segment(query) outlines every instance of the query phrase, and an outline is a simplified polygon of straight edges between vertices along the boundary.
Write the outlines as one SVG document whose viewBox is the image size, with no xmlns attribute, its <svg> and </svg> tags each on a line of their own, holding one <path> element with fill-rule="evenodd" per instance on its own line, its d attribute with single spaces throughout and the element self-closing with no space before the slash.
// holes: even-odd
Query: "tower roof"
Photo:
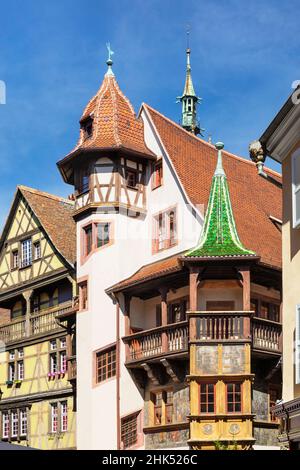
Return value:
<svg viewBox="0 0 300 470">
<path fill-rule="evenodd" d="M 107 61 L 108 69 L 101 85 L 94 97 L 90 100 L 84 110 L 80 120 L 81 125 L 79 139 L 76 146 L 68 155 L 57 163 L 62 172 L 66 180 L 69 180 L 70 168 L 69 163 L 77 155 L 88 151 L 111 150 L 123 149 L 147 158 L 155 158 L 155 155 L 148 148 L 144 140 L 144 135 L 143 122 L 141 118 L 137 118 L 132 105 L 128 99 L 122 92 L 118 84 L 112 69 L 112 50 Z M 87 136 L 86 129 L 86 123 L 90 123 L 91 131 Z M 69 167 L 64 167 L 67 162 Z"/>
<path fill-rule="evenodd" d="M 217 165 L 213 176 L 209 199 L 200 240 L 198 247 L 186 253 L 185 257 L 189 258 L 194 257 L 198 258 L 223 257 L 245 257 L 256 256 L 254 252 L 245 248 L 242 244 L 239 238 L 232 209 L 229 191 L 225 172 L 223 168 L 222 159 L 222 150 L 224 146 L 220 141 L 216 146 L 218 153 Z"/>
<path fill-rule="evenodd" d="M 195 92 L 194 88 L 191 74 L 190 55 L 191 51 L 190 48 L 187 48 L 186 52 L 187 56 L 187 60 L 186 77 L 185 84 L 182 97 L 187 96 L 192 97 L 196 97 L 198 98 Z"/>
</svg>

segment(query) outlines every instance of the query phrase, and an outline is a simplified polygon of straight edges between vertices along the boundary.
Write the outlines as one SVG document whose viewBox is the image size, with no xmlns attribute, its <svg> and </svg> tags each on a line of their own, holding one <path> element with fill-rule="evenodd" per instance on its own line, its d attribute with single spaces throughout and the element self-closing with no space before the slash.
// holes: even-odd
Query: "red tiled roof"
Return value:
<svg viewBox="0 0 300 470">
<path fill-rule="evenodd" d="M 182 253 L 172 256 L 141 267 L 138 271 L 128 278 L 116 284 L 107 290 L 107 292 L 116 291 L 120 290 L 135 284 L 143 281 L 152 279 L 175 272 L 182 270 L 182 264 L 179 258 Z"/>
<path fill-rule="evenodd" d="M 74 202 L 45 192 L 23 186 L 18 186 L 18 188 L 39 220 L 44 229 L 56 248 L 68 262 L 74 265 L 76 258 L 76 226 L 73 218 Z"/>
<path fill-rule="evenodd" d="M 121 91 L 114 76 L 106 74 L 102 83 L 97 93 L 88 103 L 81 117 L 81 122 L 90 116 L 93 120 L 93 130 L 92 134 L 89 138 L 85 138 L 83 129 L 80 130 L 80 136 L 77 145 L 69 155 L 81 149 L 121 148 L 133 151 L 153 157 L 155 156 L 147 147 L 144 140 L 144 132 L 142 119 L 136 117 L 134 110 L 130 102 Z"/>
<path fill-rule="evenodd" d="M 261 262 L 277 268 L 281 268 L 281 233 L 272 221 L 269 216 L 282 220 L 282 190 L 271 182 L 258 176 L 255 164 L 252 162 L 224 151 L 223 156 L 223 164 L 227 177 L 234 216 L 239 236 L 244 246 L 252 250 L 261 258 Z M 206 209 L 208 201 L 213 173 L 215 169 L 217 158 L 217 152 L 214 146 L 195 136 L 185 130 L 147 105 L 144 105 L 150 115 L 165 148 L 174 166 L 181 183 L 193 205 L 204 204 Z M 267 172 L 280 182 L 281 176 L 272 170 L 266 169 Z"/>
<path fill-rule="evenodd" d="M 281 233 L 278 227 L 270 218 L 282 220 L 282 193 L 281 188 L 258 176 L 256 167 L 254 163 L 223 150 L 223 164 L 227 177 L 233 211 L 239 236 L 244 246 L 252 250 L 261 258 L 260 262 L 276 269 L 281 269 Z M 148 112 L 176 171 L 180 181 L 191 202 L 195 205 L 207 206 L 213 174 L 215 170 L 217 158 L 217 152 L 214 146 L 191 134 L 149 106 L 144 104 L 145 108 Z M 178 254 L 142 267 L 138 271 L 128 278 L 111 287 L 108 291 L 116 291 L 141 282 L 181 269 L 180 259 Z M 264 170 L 278 181 L 281 181 L 281 175 L 269 169 Z"/>
</svg>

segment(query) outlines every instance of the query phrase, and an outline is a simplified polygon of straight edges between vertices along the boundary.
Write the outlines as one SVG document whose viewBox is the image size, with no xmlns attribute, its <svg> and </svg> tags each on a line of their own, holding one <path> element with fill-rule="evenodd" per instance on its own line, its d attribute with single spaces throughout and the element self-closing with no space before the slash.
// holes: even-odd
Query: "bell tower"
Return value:
<svg viewBox="0 0 300 470">
<path fill-rule="evenodd" d="M 200 125 L 197 119 L 197 105 L 201 102 L 201 98 L 196 95 L 193 84 L 191 72 L 190 57 L 191 53 L 191 49 L 187 46 L 186 53 L 186 77 L 185 84 L 182 96 L 177 98 L 178 102 L 181 102 L 182 106 L 182 113 L 181 124 L 184 129 L 191 132 L 196 135 L 201 134 L 202 128 L 201 130 Z"/>
</svg>

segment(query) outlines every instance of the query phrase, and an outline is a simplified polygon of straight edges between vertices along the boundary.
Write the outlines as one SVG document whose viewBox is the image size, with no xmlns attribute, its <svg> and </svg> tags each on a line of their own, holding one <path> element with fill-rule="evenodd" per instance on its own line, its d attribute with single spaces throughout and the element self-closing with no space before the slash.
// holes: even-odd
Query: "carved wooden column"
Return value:
<svg viewBox="0 0 300 470">
<path fill-rule="evenodd" d="M 168 322 L 168 315 L 167 296 L 168 290 L 165 286 L 160 289 L 161 299 L 161 312 L 162 326 L 167 326 Z M 163 330 L 162 335 L 162 352 L 167 352 L 168 350 L 168 339 L 167 332 Z"/>
<path fill-rule="evenodd" d="M 250 277 L 250 272 L 249 267 L 240 267 L 238 270 L 242 278 L 243 286 L 243 310 L 246 311 L 250 311 L 251 307 L 250 299 L 251 299 Z M 245 338 L 250 338 L 251 336 L 250 316 L 244 318 L 244 332 Z"/>
<path fill-rule="evenodd" d="M 193 312 L 198 310 L 198 293 L 199 271 L 200 273 L 199 267 L 191 267 L 190 269 L 189 282 L 189 302 L 190 300 L 189 310 Z M 196 318 L 191 318 L 189 322 L 189 335 L 191 340 L 195 339 L 196 337 Z"/>
<path fill-rule="evenodd" d="M 129 336 L 131 334 L 130 315 L 130 310 L 131 296 L 124 294 L 124 312 L 125 332 L 125 336 Z M 129 345 L 127 342 L 125 345 L 125 353 L 126 361 L 131 359 L 130 358 L 130 354 Z"/>
<path fill-rule="evenodd" d="M 31 298 L 33 291 L 34 290 L 30 290 L 23 292 L 23 296 L 26 302 L 26 306 L 25 323 L 25 335 L 26 337 L 30 336 L 31 332 L 30 323 L 30 318 L 31 302 Z"/>
</svg>

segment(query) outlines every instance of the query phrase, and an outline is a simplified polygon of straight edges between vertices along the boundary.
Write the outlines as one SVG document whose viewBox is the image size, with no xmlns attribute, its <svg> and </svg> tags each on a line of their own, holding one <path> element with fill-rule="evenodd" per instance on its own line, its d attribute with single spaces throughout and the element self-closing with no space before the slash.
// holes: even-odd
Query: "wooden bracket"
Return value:
<svg viewBox="0 0 300 470">
<path fill-rule="evenodd" d="M 184 377 L 184 374 L 181 368 L 176 365 L 175 362 L 171 362 L 168 360 L 164 358 L 159 361 L 162 363 L 165 368 L 167 373 L 175 383 L 181 383 Z"/>
</svg>

